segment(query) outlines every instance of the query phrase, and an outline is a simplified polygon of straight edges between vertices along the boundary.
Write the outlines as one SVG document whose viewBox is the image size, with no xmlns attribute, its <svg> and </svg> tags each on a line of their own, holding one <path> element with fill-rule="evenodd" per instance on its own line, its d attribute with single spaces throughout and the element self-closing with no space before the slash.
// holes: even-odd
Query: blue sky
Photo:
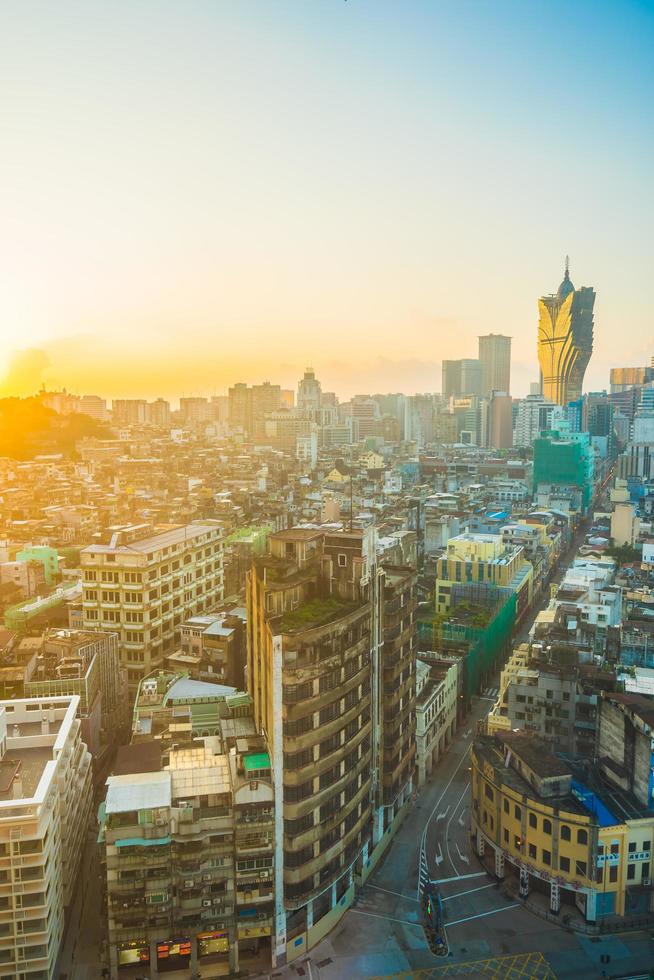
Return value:
<svg viewBox="0 0 654 980">
<path fill-rule="evenodd" d="M 0 110 L 5 138 L 0 163 L 3 287 L 0 291 L 0 373 L 11 371 L 5 390 L 29 387 L 36 372 L 50 383 L 116 395 L 220 391 L 233 379 L 295 381 L 305 364 L 312 362 L 325 385 L 346 394 L 366 390 L 439 390 L 441 358 L 475 355 L 477 334 L 502 331 L 514 337 L 514 391 L 520 395 L 537 376 L 535 345 L 537 295 L 557 288 L 568 252 L 573 282 L 596 287 L 596 349 L 587 374 L 587 388 L 605 387 L 610 364 L 646 363 L 654 351 L 651 287 L 654 5 L 650 3 L 422 2 L 224 2 L 40 3 L 6 0 L 0 8 Z M 13 352 L 27 347 L 43 351 L 25 371 L 11 370 Z"/>
</svg>

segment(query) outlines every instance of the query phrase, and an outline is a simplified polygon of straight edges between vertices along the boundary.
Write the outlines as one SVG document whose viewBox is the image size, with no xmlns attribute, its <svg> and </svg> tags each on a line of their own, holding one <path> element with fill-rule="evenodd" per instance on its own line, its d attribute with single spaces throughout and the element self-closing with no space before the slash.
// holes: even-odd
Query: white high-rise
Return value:
<svg viewBox="0 0 654 980">
<path fill-rule="evenodd" d="M 540 394 L 530 394 L 519 402 L 514 430 L 513 445 L 519 448 L 530 448 L 542 429 L 551 428 L 552 412 L 555 406 Z"/>
<path fill-rule="evenodd" d="M 64 936 L 66 910 L 71 900 L 82 857 L 85 834 L 89 826 L 92 801 L 91 757 L 80 736 L 80 722 L 77 716 L 79 696 L 64 696 L 0 701 L 0 911 L 0 977 L 27 980 L 52 980 L 59 975 L 57 964 Z"/>
</svg>

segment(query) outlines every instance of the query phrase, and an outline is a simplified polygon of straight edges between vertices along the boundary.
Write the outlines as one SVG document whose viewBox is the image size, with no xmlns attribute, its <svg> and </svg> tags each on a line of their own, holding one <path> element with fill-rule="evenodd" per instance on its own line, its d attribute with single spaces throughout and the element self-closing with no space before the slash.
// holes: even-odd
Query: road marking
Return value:
<svg viewBox="0 0 654 980">
<path fill-rule="evenodd" d="M 450 806 L 449 804 L 448 807 L 442 812 L 437 815 L 437 822 L 445 818 L 449 812 Z"/>
<path fill-rule="evenodd" d="M 468 856 L 461 853 L 458 842 L 456 842 L 456 847 L 458 855 L 461 860 L 468 865 L 469 865 L 469 858 Z"/>
<path fill-rule="evenodd" d="M 425 844 L 429 826 L 441 803 L 449 787 L 466 759 L 471 747 L 468 746 L 440 796 L 424 826 L 420 844 L 421 854 L 425 851 Z M 417 892 L 417 898 L 420 899 L 420 883 L 418 883 Z"/>
<path fill-rule="evenodd" d="M 443 859 L 442 849 L 439 841 L 438 848 L 438 853 L 434 855 L 434 859 L 437 867 L 442 863 Z"/>
<path fill-rule="evenodd" d="M 463 810 L 458 818 L 457 823 L 462 827 L 464 826 L 465 822 L 463 814 Z"/>
<path fill-rule="evenodd" d="M 388 921 L 392 921 L 423 929 L 422 923 L 393 917 L 381 914 L 363 911 L 359 909 L 350 907 L 349 912 L 366 916 L 379 918 Z"/>
<path fill-rule="evenodd" d="M 367 887 L 368 887 L 400 897 L 400 898 L 415 902 L 418 900 L 410 896 L 406 896 L 400 893 L 369 883 L 367 883 Z"/>
<path fill-rule="evenodd" d="M 469 916 L 447 923 L 448 928 L 459 924 L 505 911 L 521 907 L 521 903 L 516 903 L 499 908 Z"/>
<path fill-rule="evenodd" d="M 496 883 L 491 882 L 491 883 L 480 886 L 442 898 L 442 901 L 445 902 L 461 897 L 483 890 L 496 887 Z"/>
<path fill-rule="evenodd" d="M 454 871 L 459 872 L 455 865 L 450 852 L 449 841 L 449 836 L 448 838 L 451 823 L 464 797 L 470 788 L 467 782 L 460 796 L 455 805 L 452 813 L 447 822 L 445 830 L 445 835 L 446 853 L 448 861 L 451 865 Z"/>
<path fill-rule="evenodd" d="M 431 881 L 432 884 L 441 884 L 453 881 L 463 880 L 480 877 L 487 877 L 489 872 L 483 871 L 482 872 L 470 873 L 463 875 L 457 875 L 446 878 Z"/>
</svg>

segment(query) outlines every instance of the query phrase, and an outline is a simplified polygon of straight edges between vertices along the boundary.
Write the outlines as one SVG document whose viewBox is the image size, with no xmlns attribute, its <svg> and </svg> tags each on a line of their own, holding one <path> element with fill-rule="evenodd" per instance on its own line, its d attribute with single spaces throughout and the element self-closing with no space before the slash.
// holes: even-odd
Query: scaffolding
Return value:
<svg viewBox="0 0 654 980">
<path fill-rule="evenodd" d="M 515 624 L 517 597 L 512 591 L 487 584 L 476 583 L 456 585 L 453 590 L 448 620 L 434 627 L 434 647 L 446 654 L 457 654 L 463 657 L 463 699 L 468 705 L 472 697 L 480 692 L 481 686 L 497 667 L 503 655 L 510 647 L 513 628 Z M 483 627 L 466 621 L 467 608 L 471 606 L 484 608 L 488 614 L 488 621 Z"/>
</svg>

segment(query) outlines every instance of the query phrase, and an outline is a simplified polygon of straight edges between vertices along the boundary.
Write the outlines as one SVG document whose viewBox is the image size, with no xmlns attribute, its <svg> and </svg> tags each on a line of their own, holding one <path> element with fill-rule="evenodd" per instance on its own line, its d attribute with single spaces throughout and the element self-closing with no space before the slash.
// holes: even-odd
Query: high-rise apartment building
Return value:
<svg viewBox="0 0 654 980">
<path fill-rule="evenodd" d="M 544 296 L 539 299 L 538 353 L 542 382 L 542 394 L 557 405 L 565 405 L 580 398 L 582 394 L 583 378 L 593 350 L 593 310 L 596 294 L 592 287 L 583 287 L 576 290 L 570 280 L 567 260 L 564 277 L 556 294 Z"/>
<path fill-rule="evenodd" d="M 246 435 L 252 431 L 253 421 L 252 390 L 246 383 L 238 383 L 229 388 L 228 395 L 228 416 L 230 426 L 234 429 L 241 429 Z"/>
<path fill-rule="evenodd" d="M 147 419 L 147 403 L 145 399 L 114 399 L 112 402 L 112 419 L 115 425 L 144 425 Z"/>
<path fill-rule="evenodd" d="M 107 542 L 91 545 L 81 551 L 81 563 L 83 578 L 83 617 L 85 629 L 103 629 L 118 633 L 123 666 L 127 668 L 128 682 L 131 693 L 135 690 L 141 678 L 162 665 L 165 656 L 179 644 L 181 627 L 185 619 L 211 609 L 223 600 L 223 561 L 222 524 L 214 521 L 200 521 L 185 525 L 175 525 L 162 528 L 145 525 L 109 528 Z"/>
<path fill-rule="evenodd" d="M 466 358 L 455 360 L 443 360 L 442 365 L 442 393 L 445 397 L 467 395 L 482 395 L 482 367 L 479 359 Z"/>
<path fill-rule="evenodd" d="M 180 414 L 182 419 L 185 424 L 195 424 L 211 420 L 213 416 L 212 408 L 207 398 L 199 396 L 180 397 Z"/>
<path fill-rule="evenodd" d="M 146 409 L 146 419 L 149 424 L 159 427 L 167 427 L 170 423 L 170 406 L 169 402 L 162 398 L 158 398 L 152 402 L 148 403 Z"/>
<path fill-rule="evenodd" d="M 511 337 L 497 334 L 480 335 L 478 339 L 479 349 L 479 360 L 481 367 L 481 395 L 489 398 L 494 390 L 510 393 Z"/>
<path fill-rule="evenodd" d="M 282 407 L 282 401 L 281 386 L 266 381 L 261 384 L 252 386 L 252 410 L 255 423 L 262 418 L 268 413 L 279 411 Z"/>
<path fill-rule="evenodd" d="M 345 532 L 295 527 L 270 536 L 270 555 L 255 561 L 247 582 L 248 624 L 248 686 L 254 701 L 255 725 L 265 733 L 271 748 L 276 804 L 276 931 L 280 965 L 306 952 L 335 925 L 353 901 L 356 885 L 365 880 L 391 835 L 386 834 L 410 797 L 414 764 L 416 619 L 415 573 L 406 569 L 383 569 L 376 564 L 373 530 Z"/>
<path fill-rule="evenodd" d="M 60 974 L 56 966 L 63 942 L 66 913 L 72 898 L 91 815 L 92 795 L 91 756 L 81 739 L 77 697 L 49 697 L 0 701 L 0 762 L 3 778 L 0 787 L 0 977 L 27 980 L 55 980 Z"/>
</svg>

